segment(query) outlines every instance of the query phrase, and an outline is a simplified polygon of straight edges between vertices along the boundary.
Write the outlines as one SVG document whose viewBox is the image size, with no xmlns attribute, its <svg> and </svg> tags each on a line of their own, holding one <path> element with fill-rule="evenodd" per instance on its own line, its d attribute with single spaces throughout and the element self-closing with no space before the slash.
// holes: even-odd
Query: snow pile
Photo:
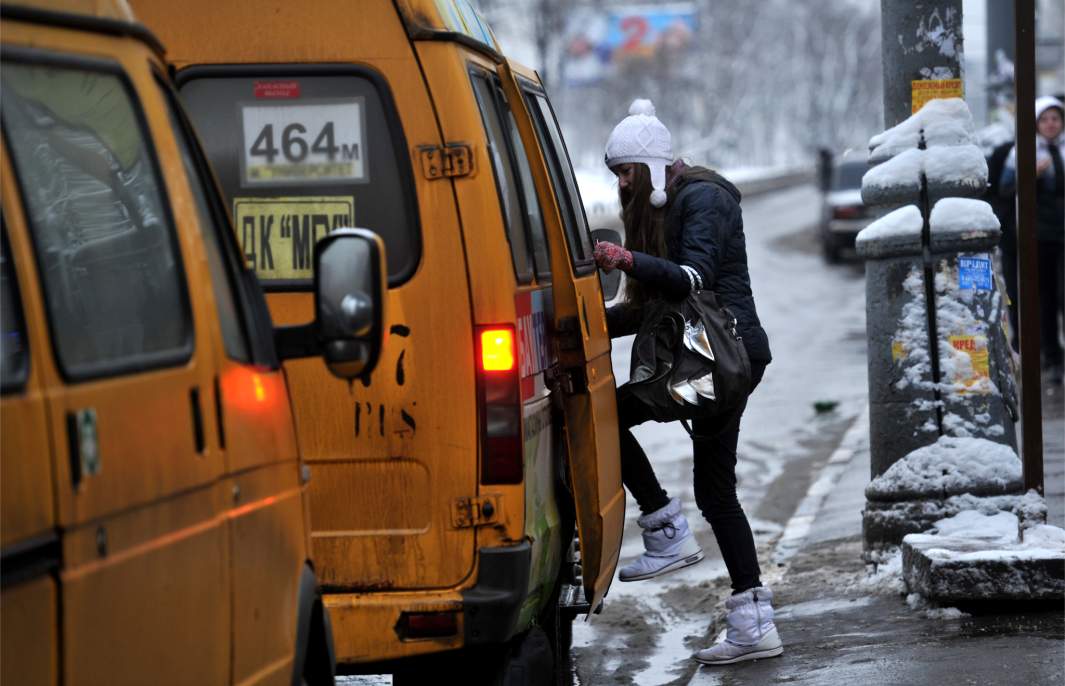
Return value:
<svg viewBox="0 0 1065 686">
<path fill-rule="evenodd" d="M 955 607 L 937 607 L 932 604 L 925 598 L 918 593 L 909 593 L 906 598 L 907 605 L 912 609 L 921 612 L 926 618 L 936 620 L 955 620 L 970 616 Z"/>
<path fill-rule="evenodd" d="M 978 494 L 1002 494 L 1022 487 L 1021 462 L 1012 448 L 985 439 L 943 436 L 935 443 L 913 451 L 890 467 L 886 472 L 872 480 L 866 488 L 866 495 L 869 500 L 894 501 L 933 497 L 942 498 L 965 493 Z M 1010 514 L 1016 523 L 1017 516 Z"/>
<path fill-rule="evenodd" d="M 965 101 L 961 98 L 933 99 L 926 103 L 921 109 L 899 124 L 869 139 L 870 163 L 875 164 L 882 162 L 908 149 L 916 149 L 923 137 L 926 147 L 964 145 L 972 142 L 974 128 L 972 115 Z"/>
<path fill-rule="evenodd" d="M 873 595 L 902 595 L 905 591 L 905 585 L 902 578 L 902 552 L 897 548 L 893 547 L 880 553 L 872 564 L 867 566 L 871 570 L 845 586 L 846 591 L 856 591 Z"/>
<path fill-rule="evenodd" d="M 943 232 L 957 233 L 970 232 L 974 234 L 997 234 L 1000 229 L 1000 223 L 989 204 L 985 201 L 967 198 L 944 198 L 935 203 L 930 214 L 930 225 L 932 233 Z"/>
<path fill-rule="evenodd" d="M 862 196 L 866 204 L 915 201 L 920 192 L 922 173 L 927 181 L 930 197 L 942 197 L 954 194 L 979 195 L 986 189 L 988 174 L 986 161 L 980 149 L 971 144 L 924 149 L 910 148 L 869 170 L 862 178 Z"/>
<path fill-rule="evenodd" d="M 1047 508 L 1045 499 L 1035 490 L 1030 490 L 1022 495 L 988 496 L 982 497 L 967 493 L 950 497 L 945 501 L 943 509 L 943 518 L 955 515 L 964 510 L 974 510 L 986 515 L 992 515 L 1000 511 L 1008 511 L 1018 516 L 1022 529 L 1046 522 L 1047 516 Z"/>
<path fill-rule="evenodd" d="M 1017 600 L 1055 600 L 1060 603 L 1065 597 L 1065 530 L 1044 524 L 1021 528 L 1018 518 L 1013 513 L 1001 512 L 989 515 L 967 509 L 952 517 L 937 521 L 934 528 L 927 533 L 909 534 L 903 538 L 903 573 L 908 589 L 938 601 L 1010 599 Z"/>
<path fill-rule="evenodd" d="M 887 200 L 881 200 L 881 196 L 905 198 L 909 201 L 915 201 L 920 192 L 921 176 L 924 166 L 924 156 L 926 151 L 913 147 L 903 151 L 886 162 L 872 168 L 862 176 L 862 196 L 865 203 L 870 205 L 882 202 L 887 205 Z"/>
<path fill-rule="evenodd" d="M 1016 515 L 1006 512 L 987 515 L 974 511 L 963 511 L 954 516 L 937 522 L 935 528 L 930 533 L 906 535 L 904 544 L 920 548 L 926 557 L 934 561 L 968 562 L 985 561 L 1004 561 L 1042 559 L 1065 559 L 1065 530 L 1051 525 L 1041 524 L 1022 530 Z"/>
<path fill-rule="evenodd" d="M 985 191 L 988 179 L 988 170 L 985 157 L 977 146 L 970 144 L 925 149 L 924 172 L 927 177 L 930 195 L 945 195 L 949 192 L 980 195 Z"/>
<path fill-rule="evenodd" d="M 856 239 L 858 244 L 904 237 L 908 238 L 916 235 L 919 238 L 923 225 L 923 219 L 919 209 L 914 205 L 908 205 L 897 209 L 879 218 L 860 231 Z"/>
</svg>

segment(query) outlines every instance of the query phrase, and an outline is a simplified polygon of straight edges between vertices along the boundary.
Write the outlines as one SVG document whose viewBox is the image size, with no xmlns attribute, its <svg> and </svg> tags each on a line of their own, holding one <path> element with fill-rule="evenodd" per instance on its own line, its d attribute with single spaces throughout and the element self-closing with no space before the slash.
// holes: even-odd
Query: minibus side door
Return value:
<svg viewBox="0 0 1065 686">
<path fill-rule="evenodd" d="M 624 523 L 625 497 L 621 481 L 615 390 L 603 299 L 584 212 L 567 151 L 549 102 L 533 73 L 516 79 L 513 65 L 501 66 L 507 96 L 514 103 L 524 102 L 526 109 L 514 108 L 519 127 L 546 208 L 557 207 L 558 212 L 546 211 L 554 277 L 554 321 L 560 366 L 558 380 L 564 397 L 566 436 L 581 548 L 585 596 L 595 609 L 610 586 L 619 555 Z"/>
</svg>

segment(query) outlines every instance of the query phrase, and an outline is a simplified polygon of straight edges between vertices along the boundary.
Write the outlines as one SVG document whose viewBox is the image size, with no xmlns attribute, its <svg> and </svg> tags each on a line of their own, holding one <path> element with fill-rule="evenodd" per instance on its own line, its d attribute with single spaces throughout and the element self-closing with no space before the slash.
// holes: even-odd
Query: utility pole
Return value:
<svg viewBox="0 0 1065 686">
<path fill-rule="evenodd" d="M 1014 11 L 1016 56 L 1015 67 L 1016 116 L 1017 218 L 1019 298 L 1019 319 L 1021 358 L 1021 404 L 1023 428 L 1022 454 L 1025 489 L 1035 489 L 1042 495 L 1044 488 L 1040 363 L 1040 332 L 1038 267 L 1035 225 L 1036 203 L 1035 174 L 1035 21 L 1034 0 L 1015 0 Z"/>
<path fill-rule="evenodd" d="M 884 128 L 890 128 L 908 117 L 931 97 L 962 97 L 962 0 L 935 0 L 916 3 L 911 0 L 881 0 L 882 26 Z"/>
</svg>

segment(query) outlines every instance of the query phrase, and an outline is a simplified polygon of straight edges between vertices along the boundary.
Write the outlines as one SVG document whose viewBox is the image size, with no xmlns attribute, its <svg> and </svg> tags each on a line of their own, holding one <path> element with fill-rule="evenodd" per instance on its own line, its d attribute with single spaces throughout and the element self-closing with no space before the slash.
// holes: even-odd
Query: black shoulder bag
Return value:
<svg viewBox="0 0 1065 686">
<path fill-rule="evenodd" d="M 687 420 L 705 418 L 723 414 L 743 405 L 751 387 L 751 366 L 744 344 L 736 329 L 737 321 L 728 309 L 720 305 L 713 290 L 692 291 L 683 302 L 651 301 L 644 307 L 644 318 L 633 344 L 628 389 L 649 407 L 657 421 L 680 420 L 691 435 Z"/>
</svg>

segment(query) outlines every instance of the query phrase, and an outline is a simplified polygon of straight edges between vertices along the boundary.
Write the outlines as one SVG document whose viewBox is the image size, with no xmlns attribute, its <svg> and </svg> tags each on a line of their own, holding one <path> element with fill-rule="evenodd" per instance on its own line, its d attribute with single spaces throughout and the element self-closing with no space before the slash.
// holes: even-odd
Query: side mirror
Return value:
<svg viewBox="0 0 1065 686">
<path fill-rule="evenodd" d="M 383 265 L 385 250 L 381 238 L 368 230 L 346 228 L 333 231 L 316 244 L 314 257 L 315 271 L 315 285 L 316 337 L 321 344 L 323 357 L 331 372 L 340 378 L 353 379 L 372 370 L 378 359 L 382 345 L 384 297 L 386 288 Z"/>
<path fill-rule="evenodd" d="M 384 301 L 387 290 L 385 271 L 385 248 L 380 238 L 370 230 L 341 227 L 318 241 L 314 248 L 314 281 L 315 321 L 305 325 L 285 327 L 275 330 L 275 341 L 281 360 L 321 355 L 332 374 L 340 378 L 351 380 L 369 373 L 376 366 L 383 343 L 384 323 Z"/>
<path fill-rule="evenodd" d="M 614 270 L 608 273 L 600 268 L 599 274 L 601 285 L 603 291 L 604 303 L 613 300 L 616 296 L 620 287 L 621 279 L 621 274 L 620 270 Z M 623 245 L 623 240 L 621 236 L 617 231 L 610 229 L 596 229 L 591 232 L 593 242 L 603 241 Z"/>
</svg>

